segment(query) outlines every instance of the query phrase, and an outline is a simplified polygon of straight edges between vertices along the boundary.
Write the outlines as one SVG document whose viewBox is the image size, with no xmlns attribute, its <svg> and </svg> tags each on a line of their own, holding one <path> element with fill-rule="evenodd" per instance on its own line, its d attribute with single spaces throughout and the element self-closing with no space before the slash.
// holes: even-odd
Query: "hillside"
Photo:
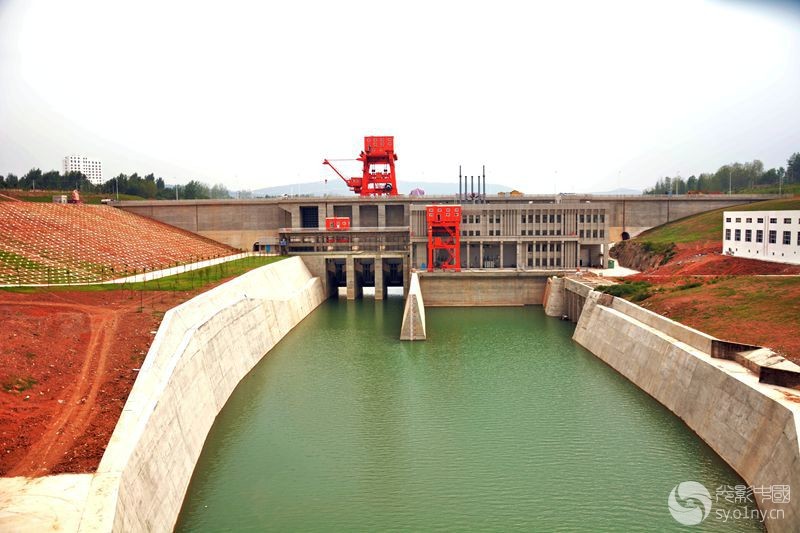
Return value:
<svg viewBox="0 0 800 533">
<path fill-rule="evenodd" d="M 736 342 L 766 346 L 800 364 L 800 338 L 797 334 L 800 314 L 800 266 L 727 256 L 722 254 L 723 209 L 684 218 L 647 231 L 633 239 L 613 246 L 612 253 L 622 265 L 641 270 L 641 274 L 627 278 L 615 289 L 626 298 L 658 313 L 717 337 Z M 734 208 L 743 211 L 800 209 L 800 199 L 794 198 L 754 203 Z"/>
<path fill-rule="evenodd" d="M 146 218 L 107 206 L 36 203 L 6 201 L 0 203 L 0 284 L 34 284 L 96 282 L 111 279 L 146 270 L 155 270 L 190 262 L 233 254 L 237 250 L 189 232 Z"/>
<path fill-rule="evenodd" d="M 653 275 L 721 275 L 744 274 L 789 274 L 800 273 L 798 267 L 722 255 L 723 211 L 728 210 L 753 211 L 758 210 L 781 210 L 800 209 L 800 197 L 791 199 L 771 200 L 707 212 L 677 220 L 649 230 L 630 240 L 618 243 L 611 249 L 611 255 L 626 266 Z"/>
</svg>

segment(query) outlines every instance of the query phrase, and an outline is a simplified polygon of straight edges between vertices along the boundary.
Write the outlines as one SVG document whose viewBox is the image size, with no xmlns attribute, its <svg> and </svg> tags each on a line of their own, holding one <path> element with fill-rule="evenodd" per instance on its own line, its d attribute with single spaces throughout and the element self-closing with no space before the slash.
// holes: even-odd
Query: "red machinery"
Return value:
<svg viewBox="0 0 800 533">
<path fill-rule="evenodd" d="M 428 205 L 426 209 L 426 213 L 428 240 L 428 256 L 427 271 L 432 272 L 435 267 L 449 270 L 460 271 L 460 226 L 462 214 L 460 205 Z M 446 260 L 440 262 L 437 257 L 436 250 L 444 250 L 447 254 Z"/>
<path fill-rule="evenodd" d="M 364 149 L 356 160 L 363 162 L 363 172 L 362 177 L 345 178 L 331 163 L 327 158 L 322 163 L 331 167 L 345 182 L 352 191 L 361 196 L 374 196 L 387 195 L 394 196 L 398 195 L 394 163 L 398 158 L 393 149 L 393 136 L 369 136 L 364 138 Z M 384 165 L 381 169 L 375 168 L 379 165 Z"/>
<path fill-rule="evenodd" d="M 330 231 L 335 230 L 350 230 L 350 217 L 327 217 L 325 220 L 325 224 L 326 230 Z"/>
</svg>

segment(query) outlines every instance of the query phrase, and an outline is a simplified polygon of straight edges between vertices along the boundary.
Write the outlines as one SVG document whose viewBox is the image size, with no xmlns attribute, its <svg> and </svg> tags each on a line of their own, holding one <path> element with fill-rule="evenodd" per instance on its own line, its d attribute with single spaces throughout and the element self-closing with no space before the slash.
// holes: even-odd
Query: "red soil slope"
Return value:
<svg viewBox="0 0 800 533">
<path fill-rule="evenodd" d="M 165 311 L 197 293 L 159 292 L 135 292 L 121 290 L 98 292 L 44 292 L 32 294 L 0 293 L 0 357 L 3 363 L 0 367 L 0 476 L 38 476 L 67 472 L 91 472 L 96 469 L 157 328 Z"/>
<path fill-rule="evenodd" d="M 189 232 L 108 206 L 43 204 L 9 201 L 0 203 L 0 284 L 29 284 L 94 282 L 111 279 L 146 270 L 155 270 L 184 263 L 234 254 L 235 249 Z"/>
</svg>

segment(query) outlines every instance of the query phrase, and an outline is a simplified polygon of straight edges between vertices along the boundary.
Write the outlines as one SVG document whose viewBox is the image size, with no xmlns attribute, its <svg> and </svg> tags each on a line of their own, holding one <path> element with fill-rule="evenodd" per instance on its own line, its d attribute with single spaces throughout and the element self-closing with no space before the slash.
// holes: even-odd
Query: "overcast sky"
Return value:
<svg viewBox="0 0 800 533">
<path fill-rule="evenodd" d="M 264 2 L 0 0 L 0 174 L 21 174 L 32 168 L 59 169 L 64 154 L 83 154 L 101 159 L 107 179 L 120 172 L 154 173 L 175 184 L 197 179 L 242 190 L 335 177 L 321 159 L 356 157 L 366 135 L 395 135 L 400 180 L 456 181 L 459 163 L 468 175 L 486 164 L 488 180 L 532 193 L 583 192 L 652 185 L 659 176 L 711 172 L 727 162 L 761 159 L 767 167 L 784 165 L 789 155 L 800 150 L 800 11 L 790 3 L 729 1 L 533 2 L 364 1 Z"/>
</svg>

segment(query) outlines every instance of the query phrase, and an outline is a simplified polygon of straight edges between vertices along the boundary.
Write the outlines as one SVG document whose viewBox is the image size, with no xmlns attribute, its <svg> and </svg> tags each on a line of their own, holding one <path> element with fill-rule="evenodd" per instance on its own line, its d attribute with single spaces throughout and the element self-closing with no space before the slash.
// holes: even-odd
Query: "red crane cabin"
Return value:
<svg viewBox="0 0 800 533">
<path fill-rule="evenodd" d="M 370 196 L 398 196 L 398 191 L 396 182 L 395 163 L 398 157 L 394 150 L 394 136 L 365 136 L 364 141 L 364 149 L 356 160 L 362 162 L 362 177 L 345 178 L 326 158 L 322 163 L 329 166 L 336 172 L 352 191 L 363 197 Z"/>
<path fill-rule="evenodd" d="M 428 205 L 426 209 L 426 214 L 428 238 L 428 258 L 427 269 L 430 273 L 436 268 L 447 270 L 460 271 L 460 227 L 462 212 L 460 205 Z M 437 250 L 444 250 L 447 255 L 445 260 L 439 262 Z"/>
</svg>

